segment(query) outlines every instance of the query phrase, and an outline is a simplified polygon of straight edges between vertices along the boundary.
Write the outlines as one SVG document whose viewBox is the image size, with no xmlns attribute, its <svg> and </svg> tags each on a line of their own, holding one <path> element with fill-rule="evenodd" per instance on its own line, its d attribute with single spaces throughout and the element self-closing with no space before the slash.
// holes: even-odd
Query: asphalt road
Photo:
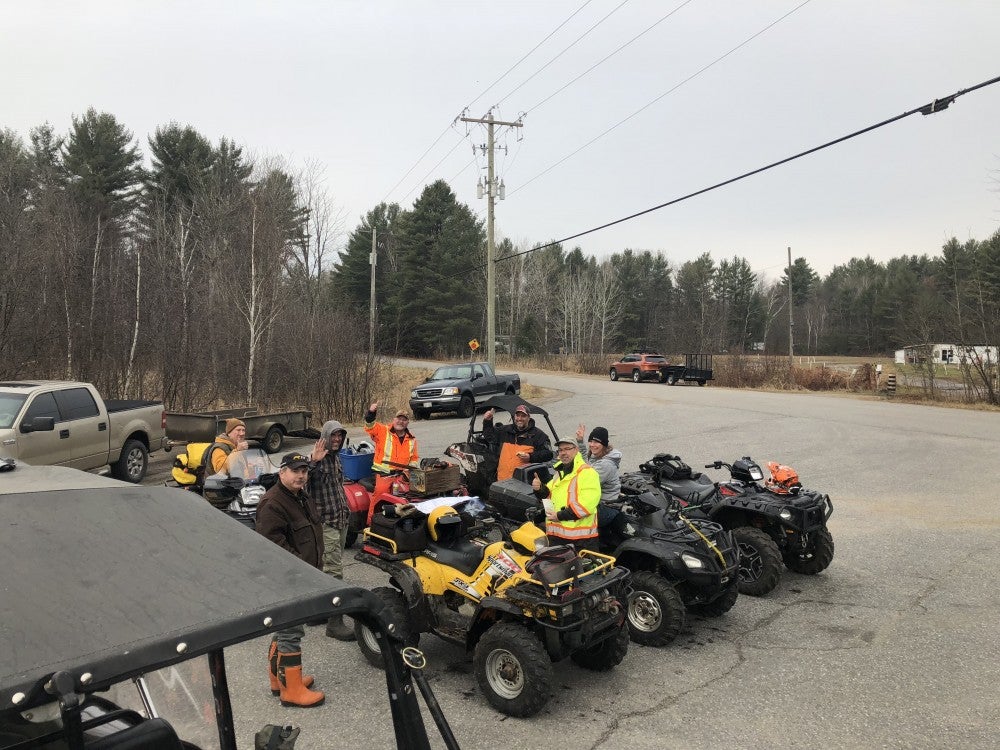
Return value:
<svg viewBox="0 0 1000 750">
<path fill-rule="evenodd" d="M 594 675 L 568 662 L 558 665 L 556 693 L 540 715 L 524 721 L 496 714 L 478 693 L 469 659 L 458 649 L 427 635 L 420 643 L 429 658 L 428 676 L 463 748 L 752 748 L 993 748 L 1000 745 L 997 717 L 1000 704 L 1000 595 L 995 581 L 1000 555 L 1000 517 L 994 476 L 1000 438 L 1000 414 L 806 394 L 770 393 L 609 381 L 597 378 L 521 373 L 527 382 L 559 391 L 544 403 L 561 435 L 574 432 L 579 422 L 608 427 L 629 471 L 656 452 L 679 453 L 692 467 L 749 454 L 761 462 L 776 460 L 795 467 L 806 486 L 828 491 L 836 508 L 829 524 L 837 546 L 830 569 L 813 578 L 786 572 L 779 587 L 766 598 L 741 597 L 731 612 L 717 620 L 693 618 L 678 640 L 661 650 L 632 645 L 624 662 L 612 673 Z M 283 709 L 266 689 L 264 641 L 226 649 L 241 745 L 265 722 L 301 725 L 297 749 L 393 746 L 384 677 L 365 663 L 356 646 L 326 639 L 321 628 L 309 628 L 303 649 L 306 669 L 328 695 L 326 706 L 308 710 Z M 434 455 L 466 435 L 467 421 L 438 417 L 412 424 L 424 455 Z M 346 574 L 348 581 L 370 586 L 385 584 L 384 573 L 351 559 Z"/>
</svg>

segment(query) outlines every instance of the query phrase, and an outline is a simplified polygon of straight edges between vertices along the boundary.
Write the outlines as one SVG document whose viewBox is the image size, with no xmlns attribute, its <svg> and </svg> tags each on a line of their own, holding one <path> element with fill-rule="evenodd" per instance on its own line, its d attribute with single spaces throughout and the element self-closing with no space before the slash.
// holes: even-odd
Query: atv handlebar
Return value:
<svg viewBox="0 0 1000 750">
<path fill-rule="evenodd" d="M 732 471 L 732 465 L 726 462 L 719 460 L 717 460 L 712 463 L 704 465 L 704 468 L 718 469 L 722 469 L 724 467 Z"/>
</svg>

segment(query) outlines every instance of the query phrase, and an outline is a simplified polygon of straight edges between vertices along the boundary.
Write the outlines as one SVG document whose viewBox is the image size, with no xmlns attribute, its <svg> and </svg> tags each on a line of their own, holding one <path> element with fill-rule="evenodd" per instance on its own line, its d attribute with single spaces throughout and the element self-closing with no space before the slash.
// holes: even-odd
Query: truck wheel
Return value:
<svg viewBox="0 0 1000 750">
<path fill-rule="evenodd" d="M 398 634 L 407 645 L 416 645 L 419 639 L 419 633 L 412 633 L 410 628 L 405 599 L 401 593 L 392 587 L 377 587 L 371 591 L 383 601 L 389 621 L 396 627 Z M 367 627 L 360 619 L 355 619 L 355 636 L 360 649 L 366 660 L 373 666 L 377 668 L 384 668 L 384 664 L 379 641 L 374 632 Z"/>
<path fill-rule="evenodd" d="M 501 622 L 489 628 L 477 643 L 474 653 L 474 670 L 478 684 L 490 704 L 499 711 L 509 716 L 524 717 L 532 716 L 542 709 L 550 697 L 554 675 L 551 660 L 538 638 L 523 626 L 509 622 Z"/>
<path fill-rule="evenodd" d="M 632 640 L 642 645 L 653 646 L 661 646 L 673 641 L 685 625 L 686 611 L 682 600 L 676 589 L 660 575 L 646 571 L 634 573 L 631 584 L 632 590 L 628 596 L 627 613 L 627 623 Z"/>
<path fill-rule="evenodd" d="M 707 382 L 703 379 L 699 379 L 697 382 L 699 386 L 704 386 L 706 383 Z"/>
<path fill-rule="evenodd" d="M 132 483 L 140 483 L 146 474 L 148 463 L 148 452 L 145 446 L 141 441 L 133 439 L 126 441 L 122 449 L 119 460 L 112 465 L 112 474 L 115 478 Z"/>
<path fill-rule="evenodd" d="M 640 371 L 637 369 L 632 371 L 632 381 L 635 383 L 639 383 L 641 380 L 641 376 Z"/>
<path fill-rule="evenodd" d="M 666 383 L 671 386 L 675 385 L 676 383 L 676 378 L 675 374 L 672 373 L 667 376 Z"/>
<path fill-rule="evenodd" d="M 506 395 L 510 396 L 517 395 L 513 386 L 508 386 L 505 393 Z"/>
<path fill-rule="evenodd" d="M 580 667 L 594 671 L 609 671 L 619 664 L 627 654 L 629 641 L 629 631 L 627 626 L 623 625 L 614 635 L 594 646 L 571 653 L 571 660 Z"/>
<path fill-rule="evenodd" d="M 810 544 L 807 549 L 790 552 L 784 555 L 785 564 L 789 570 L 806 575 L 814 575 L 826 569 L 832 561 L 834 554 L 834 543 L 831 532 L 825 527 L 810 534 Z"/>
<path fill-rule="evenodd" d="M 743 526 L 733 529 L 733 535 L 740 549 L 739 584 L 739 593 L 753 596 L 764 596 L 774 589 L 779 583 L 782 565 L 781 554 L 777 545 L 764 531 L 752 527 Z"/>
<path fill-rule="evenodd" d="M 461 398 L 458 410 L 459 416 L 463 418 L 471 418 L 475 412 L 475 402 L 472 396 L 468 395 L 461 396 Z"/>
<path fill-rule="evenodd" d="M 617 371 L 614 367 L 609 370 L 609 377 L 611 381 L 617 381 L 619 376 Z"/>
<path fill-rule="evenodd" d="M 279 452 L 283 444 L 284 434 L 283 429 L 279 426 L 275 425 L 268 429 L 262 442 L 262 446 L 265 452 L 272 454 Z"/>
<path fill-rule="evenodd" d="M 704 602 L 691 605 L 689 609 L 692 613 L 706 617 L 718 617 L 729 611 L 737 601 L 739 594 L 738 586 L 739 584 L 738 578 L 726 588 L 722 594 L 715 599 L 709 602 Z"/>
<path fill-rule="evenodd" d="M 430 411 L 425 409 L 414 409 L 414 417 L 419 420 L 427 420 L 430 416 Z"/>
</svg>

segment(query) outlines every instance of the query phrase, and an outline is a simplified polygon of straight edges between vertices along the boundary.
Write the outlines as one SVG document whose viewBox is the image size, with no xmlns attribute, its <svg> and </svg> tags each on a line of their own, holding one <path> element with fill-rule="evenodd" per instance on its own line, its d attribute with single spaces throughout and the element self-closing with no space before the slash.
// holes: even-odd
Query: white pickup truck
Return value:
<svg viewBox="0 0 1000 750">
<path fill-rule="evenodd" d="M 149 452 L 166 446 L 164 407 L 162 403 L 153 401 L 105 401 L 92 385 L 81 382 L 36 380 L 0 382 L 0 457 L 15 458 L 27 464 L 67 466 L 87 470 L 110 465 L 112 476 L 137 484 L 146 474 Z"/>
</svg>

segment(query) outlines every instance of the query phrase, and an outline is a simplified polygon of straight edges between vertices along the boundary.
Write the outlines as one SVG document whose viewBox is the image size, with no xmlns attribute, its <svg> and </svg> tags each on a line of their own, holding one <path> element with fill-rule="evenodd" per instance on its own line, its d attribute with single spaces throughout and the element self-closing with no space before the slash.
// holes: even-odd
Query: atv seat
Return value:
<svg viewBox="0 0 1000 750">
<path fill-rule="evenodd" d="M 715 494 L 716 488 L 710 479 L 700 474 L 697 479 L 673 480 L 661 480 L 660 486 L 690 505 L 701 505 Z"/>
<path fill-rule="evenodd" d="M 484 546 L 462 539 L 448 544 L 444 544 L 432 542 L 427 545 L 424 554 L 439 563 L 456 569 L 468 576 L 472 576 L 483 560 Z"/>
</svg>

